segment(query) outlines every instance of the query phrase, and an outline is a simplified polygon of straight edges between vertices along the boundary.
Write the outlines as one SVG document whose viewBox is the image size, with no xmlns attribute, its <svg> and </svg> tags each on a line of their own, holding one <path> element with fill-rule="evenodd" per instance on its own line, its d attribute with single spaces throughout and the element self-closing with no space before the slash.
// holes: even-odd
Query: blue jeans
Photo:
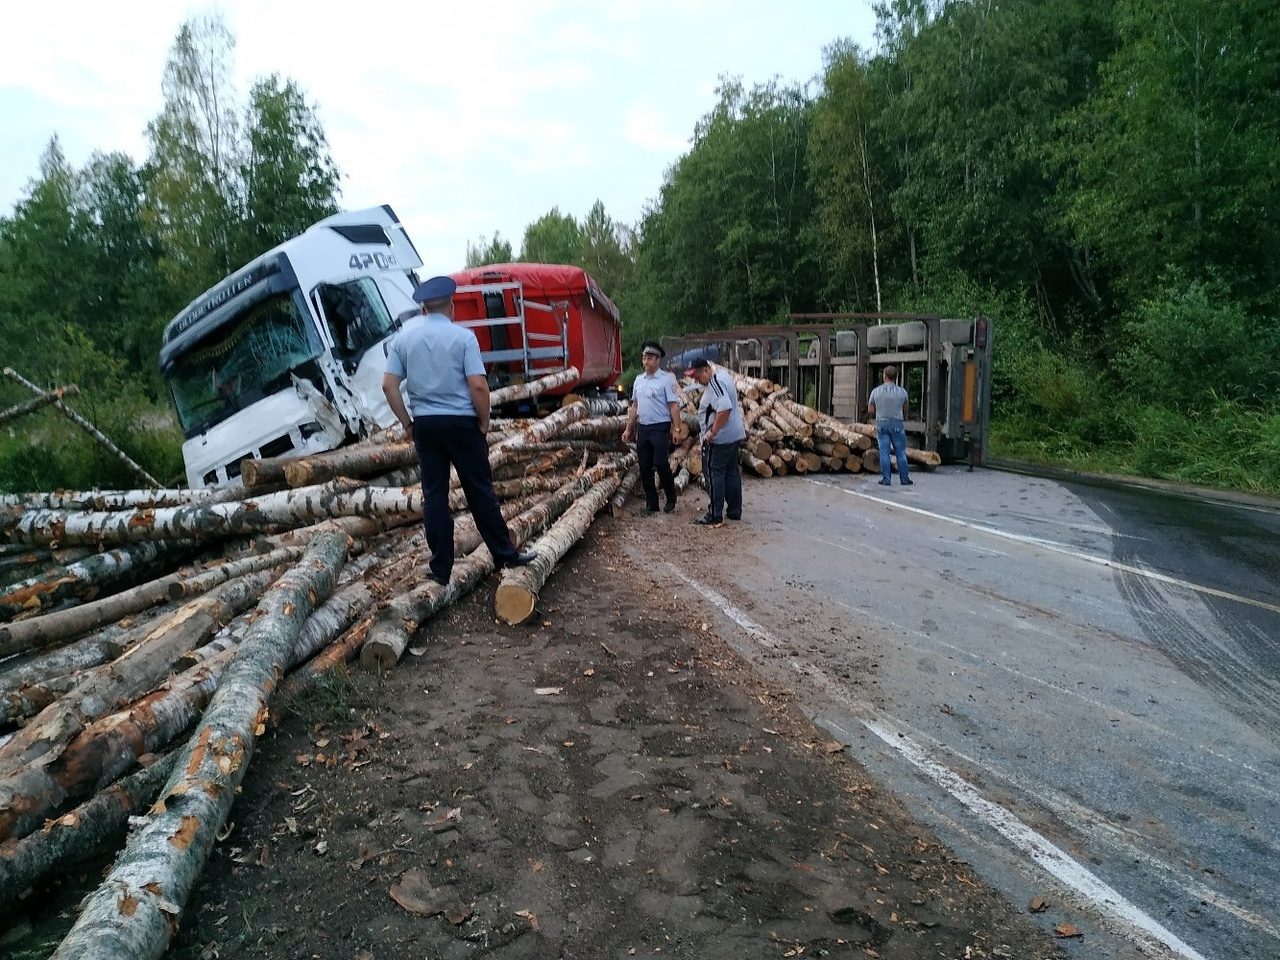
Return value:
<svg viewBox="0 0 1280 960">
<path fill-rule="evenodd" d="M 890 449 L 892 445 L 893 454 L 897 459 L 898 471 L 901 483 L 910 480 L 906 452 L 906 436 L 903 422 L 899 420 L 893 421 L 877 421 L 876 425 L 882 481 L 888 483 L 890 479 Z"/>
</svg>

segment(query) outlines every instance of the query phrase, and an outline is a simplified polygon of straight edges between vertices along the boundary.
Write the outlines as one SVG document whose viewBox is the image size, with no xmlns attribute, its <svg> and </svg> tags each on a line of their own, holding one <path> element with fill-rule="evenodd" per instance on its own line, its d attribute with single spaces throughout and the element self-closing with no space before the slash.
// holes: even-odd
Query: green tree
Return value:
<svg viewBox="0 0 1280 960">
<path fill-rule="evenodd" d="M 882 310 L 880 233 L 888 210 L 884 173 L 872 127 L 879 112 L 877 93 L 861 50 L 846 41 L 827 50 L 822 94 L 816 102 L 809 143 L 811 179 L 816 200 L 815 223 L 826 273 L 825 291 L 830 299 L 846 308 Z"/>
<path fill-rule="evenodd" d="M 151 185 L 147 205 L 149 225 L 163 247 L 162 267 L 175 287 L 193 294 L 210 286 L 234 267 L 233 244 L 241 201 L 239 172 L 243 163 L 237 106 L 231 82 L 234 39 L 219 16 L 187 20 L 179 30 L 166 65 L 162 86 L 165 102 L 160 115 L 149 124 Z"/>
<path fill-rule="evenodd" d="M 13 216 L 0 221 L 0 318 L 4 326 L 8 364 L 38 382 L 48 375 L 55 331 L 79 314 L 76 266 L 83 264 L 87 251 L 83 220 L 77 200 L 79 176 L 67 162 L 57 136 L 53 137 L 40 158 L 40 174 L 28 184 L 26 196 L 15 205 Z"/>
<path fill-rule="evenodd" d="M 558 207 L 554 208 L 526 228 L 522 245 L 521 259 L 528 262 L 552 263 L 578 265 L 582 247 L 582 235 L 580 226 L 572 216 L 561 214 Z"/>
<path fill-rule="evenodd" d="M 295 83 L 276 74 L 256 82 L 251 91 L 245 119 L 245 158 L 240 170 L 244 207 L 232 263 L 244 263 L 337 211 L 340 174 L 330 155 L 327 137 L 316 113 Z"/>
<path fill-rule="evenodd" d="M 474 246 L 469 240 L 466 246 L 466 268 L 472 268 L 491 264 L 510 263 L 515 259 L 510 241 L 502 238 L 499 232 L 495 231 L 492 240 L 482 235 Z"/>
<path fill-rule="evenodd" d="M 631 250 L 634 242 L 633 233 L 624 226 L 616 223 L 607 213 L 602 202 L 597 199 L 581 225 L 581 246 L 577 262 L 594 277 L 604 290 L 612 296 L 626 288 L 630 281 L 634 263 Z"/>
<path fill-rule="evenodd" d="M 813 202 L 807 166 L 807 146 L 811 106 L 802 89 L 772 82 L 747 90 L 739 81 L 723 81 L 717 104 L 697 125 L 692 149 L 669 170 L 659 196 L 642 221 L 637 249 L 637 271 L 654 304 L 650 309 L 666 317 L 665 322 L 694 331 L 770 320 L 789 311 L 811 309 L 817 301 L 818 280 L 817 257 L 809 231 Z"/>
<path fill-rule="evenodd" d="M 1081 245 L 1094 248 L 1129 300 L 1153 295 L 1168 265 L 1201 279 L 1213 271 L 1245 296 L 1272 298 L 1280 280 L 1280 128 L 1280 7 L 1267 0 L 1244 0 L 1228 4 L 1205 0 L 1116 0 L 1115 19 L 1121 45 L 1102 66 L 1100 90 L 1064 120 L 1062 156 L 1066 169 L 1062 194 L 1064 218 Z"/>
<path fill-rule="evenodd" d="M 161 331 L 169 316 L 165 285 L 160 269 L 160 246 L 144 224 L 143 208 L 147 186 L 142 173 L 125 154 L 93 155 L 81 174 L 80 197 L 88 224 L 88 248 L 81 275 L 87 300 L 81 322 L 90 339 L 101 348 L 115 354 L 158 395 L 160 385 L 155 360 Z"/>
<path fill-rule="evenodd" d="M 978 279 L 1033 289 L 1044 306 L 1063 295 L 1069 270 L 1062 241 L 1050 229 L 1049 205 L 1054 186 L 1043 168 L 1040 145 L 1052 139 L 1057 118 L 1090 89 L 1077 81 L 1090 75 L 1108 34 L 1098 27 L 1105 3 L 1085 6 L 1078 0 L 1050 0 L 1034 5 L 979 1 L 945 4 L 931 21 L 913 16 L 911 31 L 900 31 L 896 70 L 909 79 L 883 106 L 879 127 L 892 141 L 912 144 L 909 174 L 899 178 L 894 194 L 894 211 L 918 233 L 928 279 L 941 280 L 962 271 Z"/>
</svg>

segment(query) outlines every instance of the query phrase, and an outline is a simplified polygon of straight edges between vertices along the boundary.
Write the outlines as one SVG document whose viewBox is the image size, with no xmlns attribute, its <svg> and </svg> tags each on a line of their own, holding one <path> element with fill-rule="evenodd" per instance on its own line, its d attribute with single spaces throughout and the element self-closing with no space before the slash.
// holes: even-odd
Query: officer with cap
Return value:
<svg viewBox="0 0 1280 960">
<path fill-rule="evenodd" d="M 736 522 L 742 518 L 742 490 L 739 463 L 739 448 L 746 434 L 733 377 L 723 368 L 716 368 L 703 356 L 698 356 L 685 373 L 703 387 L 698 414 L 701 431 L 703 455 L 703 475 L 710 500 L 706 513 L 692 522 L 701 526 L 721 527 L 725 518 Z"/>
<path fill-rule="evenodd" d="M 430 578 L 441 584 L 448 583 L 454 561 L 454 522 L 449 506 L 450 468 L 456 471 L 474 520 L 498 567 L 527 565 L 537 558 L 535 553 L 521 553 L 513 544 L 493 488 L 486 437 L 490 419 L 490 392 L 476 336 L 470 329 L 453 324 L 455 281 L 447 276 L 435 276 L 418 285 L 412 298 L 421 304 L 421 314 L 406 321 L 389 345 L 382 389 L 391 409 L 414 442 L 420 462 L 425 535 L 432 554 L 429 562 Z M 407 409 L 400 390 L 404 381 L 410 402 Z"/>
<path fill-rule="evenodd" d="M 674 374 L 658 368 L 665 351 L 656 341 L 645 341 L 642 345 L 643 372 L 636 377 L 632 387 L 627 419 L 622 436 L 623 442 L 630 442 L 634 435 L 641 481 L 646 497 L 646 513 L 652 514 L 658 511 L 658 490 L 654 478 L 655 467 L 665 498 L 664 512 L 671 513 L 676 509 L 676 489 L 669 461 L 669 446 L 678 440 L 680 431 L 680 397 Z"/>
</svg>

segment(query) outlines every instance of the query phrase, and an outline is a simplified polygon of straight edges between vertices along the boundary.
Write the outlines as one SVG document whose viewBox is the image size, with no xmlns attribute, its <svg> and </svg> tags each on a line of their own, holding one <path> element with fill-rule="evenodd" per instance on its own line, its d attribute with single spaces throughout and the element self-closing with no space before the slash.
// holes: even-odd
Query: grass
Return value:
<svg viewBox="0 0 1280 960">
<path fill-rule="evenodd" d="M 1055 421 L 1032 417 L 1007 417 L 993 423 L 989 449 L 992 455 L 1085 471 L 1138 476 L 1194 485 L 1280 496 L 1280 410 L 1254 410 L 1229 401 L 1218 401 L 1205 410 L 1186 414 L 1164 408 L 1130 402 L 1117 404 L 1109 414 L 1090 413 Z"/>
<path fill-rule="evenodd" d="M 290 700 L 286 709 L 309 726 L 332 725 L 349 721 L 353 712 L 358 709 L 381 710 L 384 687 L 384 677 L 362 673 L 357 677 L 343 665 L 328 672 L 312 686 Z"/>
</svg>

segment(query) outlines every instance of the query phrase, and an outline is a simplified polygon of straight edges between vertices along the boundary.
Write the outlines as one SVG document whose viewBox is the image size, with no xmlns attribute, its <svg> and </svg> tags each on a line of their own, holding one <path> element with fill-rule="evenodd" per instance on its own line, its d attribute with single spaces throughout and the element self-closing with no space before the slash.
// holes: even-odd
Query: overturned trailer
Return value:
<svg viewBox="0 0 1280 960">
<path fill-rule="evenodd" d="M 885 366 L 897 366 L 899 383 L 907 389 L 910 399 L 909 418 L 905 424 L 909 445 L 937 453 L 944 461 L 980 464 L 985 456 L 988 432 L 994 323 L 988 318 L 952 319 L 920 314 L 826 314 L 791 314 L 791 324 L 746 326 L 663 338 L 663 347 L 681 369 L 692 354 L 702 351 L 734 371 L 786 385 L 795 399 L 842 421 L 864 420 L 869 392 L 881 381 Z"/>
</svg>

